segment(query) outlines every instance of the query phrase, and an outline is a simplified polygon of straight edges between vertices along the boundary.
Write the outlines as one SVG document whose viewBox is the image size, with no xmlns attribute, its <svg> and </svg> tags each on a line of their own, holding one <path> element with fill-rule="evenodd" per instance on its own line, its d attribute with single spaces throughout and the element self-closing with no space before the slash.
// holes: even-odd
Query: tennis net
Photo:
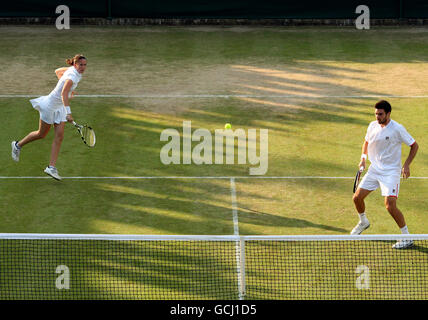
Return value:
<svg viewBox="0 0 428 320">
<path fill-rule="evenodd" d="M 178 236 L 43 234 L 0 234 L 0 300 L 96 299 L 189 300 L 285 299 L 302 300 L 331 300 L 428 299 L 428 235 L 301 236 Z M 398 250 L 391 247 L 395 242 L 402 239 L 413 240 L 414 244 L 411 248 Z"/>
</svg>

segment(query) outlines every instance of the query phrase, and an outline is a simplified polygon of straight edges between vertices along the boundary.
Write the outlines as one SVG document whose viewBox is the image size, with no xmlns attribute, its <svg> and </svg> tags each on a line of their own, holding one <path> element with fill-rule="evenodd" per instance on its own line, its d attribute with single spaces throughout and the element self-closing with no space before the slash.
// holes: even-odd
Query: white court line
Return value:
<svg viewBox="0 0 428 320">
<path fill-rule="evenodd" d="M 109 176 L 76 176 L 64 177 L 63 175 L 62 179 L 95 179 L 93 180 L 101 179 L 123 180 L 130 179 L 128 180 L 136 179 L 134 180 L 143 179 L 236 179 L 301 179 L 353 179 L 356 177 L 330 176 Z M 52 179 L 51 177 L 47 176 L 0 176 L 0 179 Z M 410 177 L 407 179 L 428 179 L 428 177 Z"/>
<path fill-rule="evenodd" d="M 240 240 L 241 241 L 236 241 L 235 248 L 235 253 L 237 268 L 237 274 L 238 280 L 237 278 L 239 296 L 239 300 L 243 300 L 245 293 L 245 255 L 243 254 L 245 251 L 244 245 L 245 245 L 244 241 Z M 239 236 L 239 228 L 238 215 L 237 204 L 236 189 L 235 178 L 231 177 L 230 179 L 231 197 L 233 220 L 234 236 Z"/>
<path fill-rule="evenodd" d="M 231 195 L 232 207 L 233 217 L 234 231 L 234 235 L 239 236 L 239 231 L 238 218 L 237 207 L 236 188 L 235 179 L 233 176 L 231 179 L 230 177 Z"/>
<path fill-rule="evenodd" d="M 246 94 L 171 94 L 134 94 L 136 95 L 128 94 L 83 94 L 81 95 L 76 95 L 75 98 L 147 98 L 160 98 L 158 99 L 167 98 L 227 98 L 225 99 L 234 98 L 297 98 L 302 99 L 335 98 L 428 98 L 428 95 L 268 95 Z M 26 94 L 0 94 L 0 98 L 31 98 L 43 96 L 43 94 L 30 95 Z"/>
</svg>

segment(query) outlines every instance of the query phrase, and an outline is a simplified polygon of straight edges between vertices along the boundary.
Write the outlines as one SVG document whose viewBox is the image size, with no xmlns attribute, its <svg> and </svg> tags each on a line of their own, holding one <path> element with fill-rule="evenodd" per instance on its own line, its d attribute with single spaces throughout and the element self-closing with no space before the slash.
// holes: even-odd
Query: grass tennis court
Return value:
<svg viewBox="0 0 428 320">
<path fill-rule="evenodd" d="M 392 119 L 404 125 L 421 147 L 411 167 L 412 179 L 402 181 L 398 206 L 403 211 L 410 233 L 427 234 L 428 151 L 428 95 L 426 90 L 428 30 L 421 28 L 373 28 L 366 32 L 351 28 L 187 27 L 74 27 L 65 33 L 52 27 L 0 27 L 1 52 L 0 57 L 4 64 L 0 71 L 0 116 L 2 120 L 0 154 L 0 200 L 2 207 L 0 218 L 0 233 L 44 233 L 210 235 L 234 235 L 235 225 L 232 213 L 236 210 L 240 235 L 259 235 L 348 234 L 358 220 L 352 201 L 352 184 L 367 126 L 374 118 L 373 106 L 380 96 L 393 96 L 386 99 L 392 104 Z M 191 121 L 193 131 L 202 127 L 213 133 L 228 121 L 234 129 L 269 129 L 269 166 L 265 177 L 249 177 L 250 164 L 214 165 L 178 164 L 163 165 L 159 153 L 166 142 L 160 141 L 160 133 L 168 127 L 183 132 L 183 121 Z M 39 117 L 29 102 L 30 98 L 48 94 L 56 84 L 55 70 L 76 53 L 83 53 L 88 59 L 88 67 L 76 91 L 78 96 L 70 102 L 75 120 L 90 124 L 98 135 L 95 149 L 85 148 L 72 125 L 67 126 L 57 166 L 62 177 L 80 177 L 59 182 L 45 178 L 43 170 L 48 163 L 53 134 L 52 130 L 45 139 L 24 146 L 19 163 L 12 162 L 9 143 L 36 129 Z M 366 201 L 371 226 L 366 234 L 395 234 L 400 232 L 384 206 L 378 189 Z M 428 248 L 419 246 L 418 254 L 426 257 Z M 410 149 L 403 145 L 403 162 Z M 253 298 L 263 298 L 263 293 L 256 293 Z M 231 187 L 231 177 L 235 177 L 235 188 Z M 117 177 L 141 177 L 137 179 L 122 179 Z M 236 204 L 231 200 L 236 192 Z"/>
</svg>

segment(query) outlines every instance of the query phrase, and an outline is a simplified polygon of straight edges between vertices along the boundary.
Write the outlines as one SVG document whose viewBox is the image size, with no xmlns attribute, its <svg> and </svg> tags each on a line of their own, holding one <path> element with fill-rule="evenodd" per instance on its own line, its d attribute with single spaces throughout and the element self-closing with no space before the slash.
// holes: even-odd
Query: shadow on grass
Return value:
<svg viewBox="0 0 428 320">
<path fill-rule="evenodd" d="M 314 228 L 329 231 L 333 231 L 341 233 L 348 233 L 349 230 L 341 228 L 323 224 L 318 224 L 304 219 L 294 218 L 283 216 L 279 216 L 254 210 L 240 206 L 238 216 L 239 214 L 239 222 L 247 224 L 253 224 L 263 226 L 272 226 L 292 228 Z M 241 231 L 243 228 L 241 226 Z"/>
<path fill-rule="evenodd" d="M 424 253 L 428 255 L 428 247 L 421 246 L 416 244 L 415 244 L 411 247 L 406 249 L 407 250 L 414 251 L 418 251 L 422 253 Z M 415 240 L 417 244 L 417 242 L 419 241 Z"/>
</svg>

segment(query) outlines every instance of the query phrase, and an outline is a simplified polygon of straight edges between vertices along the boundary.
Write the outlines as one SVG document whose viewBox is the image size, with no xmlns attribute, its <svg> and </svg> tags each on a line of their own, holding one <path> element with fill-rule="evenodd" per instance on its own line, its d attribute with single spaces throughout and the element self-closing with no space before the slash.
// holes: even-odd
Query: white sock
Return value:
<svg viewBox="0 0 428 320">
<path fill-rule="evenodd" d="M 363 223 L 368 223 L 368 220 L 365 214 L 365 212 L 363 213 L 359 213 L 360 221 Z"/>
<path fill-rule="evenodd" d="M 403 228 L 400 228 L 400 229 L 403 235 L 404 234 L 409 234 L 408 228 L 406 224 Z"/>
</svg>

